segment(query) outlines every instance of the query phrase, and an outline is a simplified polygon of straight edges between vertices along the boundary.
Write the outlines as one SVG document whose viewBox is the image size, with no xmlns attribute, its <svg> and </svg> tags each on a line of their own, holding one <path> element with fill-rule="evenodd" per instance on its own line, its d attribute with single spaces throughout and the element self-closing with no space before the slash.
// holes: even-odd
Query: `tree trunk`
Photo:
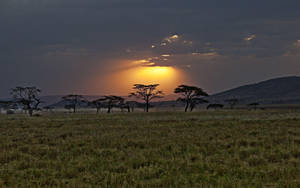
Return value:
<svg viewBox="0 0 300 188">
<path fill-rule="evenodd" d="M 32 116 L 33 114 L 33 109 L 29 109 L 28 112 L 29 112 L 29 116 Z"/>
<path fill-rule="evenodd" d="M 187 112 L 189 106 L 189 102 L 186 103 L 185 112 Z"/>
<path fill-rule="evenodd" d="M 195 106 L 196 105 L 191 104 L 190 107 L 190 112 L 192 112 Z"/>
<path fill-rule="evenodd" d="M 146 104 L 146 112 L 149 112 L 149 101 L 147 99 Z"/>
</svg>

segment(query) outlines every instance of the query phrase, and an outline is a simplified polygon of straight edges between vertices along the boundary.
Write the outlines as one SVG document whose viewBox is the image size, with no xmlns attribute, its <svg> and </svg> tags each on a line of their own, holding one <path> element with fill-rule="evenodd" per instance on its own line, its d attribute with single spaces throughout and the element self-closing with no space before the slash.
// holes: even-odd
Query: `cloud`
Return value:
<svg viewBox="0 0 300 188">
<path fill-rule="evenodd" d="M 254 71 L 261 66 L 266 66 L 277 58 L 289 68 L 288 60 L 299 55 L 300 23 L 299 0 L 275 0 L 271 1 L 251 0 L 238 1 L 234 0 L 223 1 L 215 0 L 206 1 L 192 0 L 187 2 L 180 0 L 154 0 L 148 1 L 138 0 L 24 0 L 0 0 L 0 25 L 1 29 L 0 40 L 1 71 L 0 78 L 1 89 L 0 95 L 6 95 L 8 89 L 17 84 L 28 82 L 45 87 L 45 92 L 57 93 L 61 91 L 74 90 L 78 87 L 84 88 L 84 80 L 93 73 L 95 77 L 101 75 L 93 71 L 99 69 L 101 73 L 110 70 L 106 67 L 113 67 L 123 60 L 137 61 L 144 59 L 148 61 L 141 64 L 144 66 L 162 65 L 189 68 L 191 75 L 195 74 L 208 66 L 211 72 L 218 71 L 220 66 L 227 65 L 228 75 L 234 75 L 237 65 L 229 63 L 238 59 L 241 66 L 251 65 L 249 58 L 255 62 L 261 63 L 247 69 Z M 64 90 L 57 89 L 56 83 L 69 87 Z M 223 83 L 212 82 L 215 91 Z M 199 85 L 204 78 L 194 78 Z M 231 83 L 236 83 L 233 79 L 240 79 L 232 76 Z M 291 66 L 289 71 L 294 72 L 295 67 Z M 249 76 L 243 79 L 253 79 Z"/>
<path fill-rule="evenodd" d="M 192 53 L 193 56 L 203 57 L 208 58 L 206 57 L 210 58 L 214 58 L 220 56 L 218 53 L 214 52 L 209 52 L 207 53 Z"/>
<path fill-rule="evenodd" d="M 250 35 L 245 38 L 243 39 L 248 42 L 251 41 L 256 38 L 256 35 L 254 34 L 252 34 Z"/>
<path fill-rule="evenodd" d="M 178 41 L 179 37 L 179 35 L 175 34 L 174 35 L 167 37 L 162 41 L 164 41 L 170 43 L 172 43 Z"/>
</svg>

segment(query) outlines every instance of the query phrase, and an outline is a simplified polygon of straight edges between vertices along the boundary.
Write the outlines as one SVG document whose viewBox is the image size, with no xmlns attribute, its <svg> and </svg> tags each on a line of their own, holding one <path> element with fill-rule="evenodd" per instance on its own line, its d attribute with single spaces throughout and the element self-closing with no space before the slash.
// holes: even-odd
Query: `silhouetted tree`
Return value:
<svg viewBox="0 0 300 188">
<path fill-rule="evenodd" d="M 189 107 L 191 110 L 192 111 L 196 104 L 200 102 L 208 102 L 201 98 L 209 95 L 200 88 L 195 86 L 181 85 L 179 85 L 176 89 L 175 87 L 174 93 L 179 94 L 182 96 L 177 99 L 177 101 L 180 101 L 185 103 L 185 111 L 186 113 Z"/>
<path fill-rule="evenodd" d="M 160 85 L 158 84 L 147 85 L 141 84 L 135 84 L 133 88 L 136 91 L 131 93 L 130 93 L 129 97 L 135 97 L 144 101 L 145 103 L 145 111 L 148 112 L 149 110 L 150 105 L 150 101 L 156 98 L 163 98 L 164 95 L 162 91 L 156 89 Z"/>
<path fill-rule="evenodd" d="M 200 98 L 195 98 L 195 99 L 191 101 L 190 106 L 190 112 L 192 112 L 195 107 L 199 104 L 209 103 L 208 102 L 208 101 L 204 99 Z"/>
<path fill-rule="evenodd" d="M 218 109 L 221 109 L 225 106 L 222 104 L 209 104 L 206 109 L 208 110 L 211 109 L 216 109 L 214 110 Z"/>
<path fill-rule="evenodd" d="M 53 112 L 51 111 L 55 108 L 52 106 L 47 106 L 43 107 L 43 109 L 49 112 Z"/>
<path fill-rule="evenodd" d="M 29 112 L 29 115 L 32 116 L 34 110 L 38 110 L 39 109 L 38 106 L 42 103 L 41 99 L 38 98 L 38 96 L 41 92 L 41 90 L 35 87 L 17 87 L 11 90 L 11 94 L 14 99 L 15 103 L 23 106 L 23 110 L 24 109 Z"/>
<path fill-rule="evenodd" d="M 230 109 L 232 109 L 238 104 L 239 100 L 236 98 L 231 98 L 233 99 L 228 99 L 224 101 L 226 102 L 230 105 Z"/>
<path fill-rule="evenodd" d="M 222 104 L 209 104 L 206 108 L 207 110 L 212 109 L 216 110 L 217 109 L 223 109 L 224 105 Z"/>
<path fill-rule="evenodd" d="M 97 112 L 98 114 L 99 112 L 101 109 L 101 108 L 105 107 L 105 103 L 103 103 L 107 100 L 104 96 L 103 98 L 101 98 L 94 100 L 90 102 L 89 101 L 89 106 L 96 108 Z"/>
<path fill-rule="evenodd" d="M 1 113 L 2 109 L 7 110 L 12 109 L 16 109 L 17 108 L 17 104 L 16 104 L 12 101 L 0 101 L 0 111 Z"/>
<path fill-rule="evenodd" d="M 249 107 L 253 107 L 255 111 L 256 109 L 257 111 L 257 106 L 261 105 L 260 104 L 256 102 L 248 104 Z"/>
<path fill-rule="evenodd" d="M 135 107 L 143 106 L 141 105 L 142 104 L 135 101 L 128 101 L 127 100 L 126 105 L 128 105 L 131 112 L 134 112 Z"/>
<path fill-rule="evenodd" d="M 66 105 L 65 106 L 66 109 L 73 109 L 73 113 L 76 113 L 77 106 L 78 107 L 82 104 L 80 103 L 85 103 L 86 101 L 82 95 L 70 94 L 71 95 L 67 95 L 61 98 L 65 101 L 69 103 Z"/>
<path fill-rule="evenodd" d="M 70 112 L 73 110 L 74 106 L 75 105 L 67 104 L 63 107 Z"/>
<path fill-rule="evenodd" d="M 119 96 L 116 96 L 113 95 L 109 96 L 104 96 L 104 100 L 108 109 L 107 113 L 111 113 L 112 108 L 116 106 L 119 106 L 124 103 L 124 98 L 123 98 Z"/>
<path fill-rule="evenodd" d="M 119 106 L 122 112 L 124 112 L 124 108 L 125 109 L 128 111 L 126 112 L 130 112 L 130 108 L 131 109 L 128 103 L 127 102 L 123 103 L 125 102 L 121 103 L 120 102 Z"/>
</svg>

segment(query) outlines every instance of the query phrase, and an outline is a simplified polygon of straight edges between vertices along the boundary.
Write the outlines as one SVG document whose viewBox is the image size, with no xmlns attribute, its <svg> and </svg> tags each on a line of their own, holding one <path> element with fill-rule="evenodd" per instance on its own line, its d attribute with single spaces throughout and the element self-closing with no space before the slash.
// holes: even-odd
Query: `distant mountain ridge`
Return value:
<svg viewBox="0 0 300 188">
<path fill-rule="evenodd" d="M 258 102 L 264 104 L 296 103 L 300 103 L 300 77 L 294 76 L 276 78 L 268 80 L 253 84 L 245 85 L 209 96 L 209 101 L 219 102 L 223 101 L 227 99 L 235 98 L 239 99 L 241 103 Z"/>
<path fill-rule="evenodd" d="M 239 99 L 239 104 L 247 104 L 251 103 L 256 102 L 263 104 L 293 104 L 300 103 L 300 77 L 296 76 L 290 76 L 284 77 L 276 78 L 252 84 L 242 86 L 222 92 L 210 95 L 207 99 L 210 103 L 225 103 L 224 100 L 235 98 Z M 63 108 L 67 103 L 62 100 L 63 95 L 54 95 L 52 96 L 42 96 L 41 98 L 44 103 L 42 103 L 41 107 L 49 106 Z M 153 105 L 160 107 L 167 107 L 182 106 L 182 103 L 176 102 L 177 95 L 171 94 L 162 99 L 158 101 L 153 102 Z M 102 97 L 95 95 L 85 95 L 84 98 L 90 101 Z M 126 100 L 136 100 L 133 98 L 129 99 L 125 95 Z"/>
<path fill-rule="evenodd" d="M 238 87 L 222 92 L 211 95 L 206 99 L 211 103 L 225 103 L 224 100 L 235 98 L 239 99 L 239 104 L 247 104 L 251 103 L 256 102 L 263 104 L 289 104 L 300 103 L 300 77 L 296 76 L 290 76 L 284 77 L 276 78 L 252 84 L 250 84 Z M 183 105 L 175 101 L 176 95 L 169 95 L 162 99 L 161 98 L 161 102 L 154 102 L 153 104 L 158 107 L 164 107 L 181 106 Z M 55 102 L 52 106 L 58 106 L 62 107 L 65 105 L 65 101 L 61 101 L 61 96 L 55 105 Z M 101 96 L 85 96 L 88 100 L 95 99 Z M 129 100 L 134 100 L 133 98 Z"/>
</svg>

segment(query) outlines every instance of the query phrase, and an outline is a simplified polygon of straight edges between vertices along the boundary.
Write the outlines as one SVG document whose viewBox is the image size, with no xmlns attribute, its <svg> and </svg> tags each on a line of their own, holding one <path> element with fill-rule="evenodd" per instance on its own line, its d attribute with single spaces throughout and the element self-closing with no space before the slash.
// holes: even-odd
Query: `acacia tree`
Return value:
<svg viewBox="0 0 300 188">
<path fill-rule="evenodd" d="M 129 108 L 129 112 L 132 111 L 130 112 L 134 112 L 135 107 L 141 106 L 141 104 L 135 101 L 127 101 L 126 104 Z"/>
<path fill-rule="evenodd" d="M 189 107 L 191 111 L 192 111 L 196 105 L 197 104 L 201 103 L 206 102 L 202 97 L 207 96 L 209 95 L 200 88 L 195 86 L 181 85 L 179 85 L 174 91 L 175 94 L 179 94 L 182 96 L 177 99 L 177 101 L 185 102 L 185 111 L 186 113 Z"/>
<path fill-rule="evenodd" d="M 239 100 L 236 98 L 231 98 L 233 99 L 228 99 L 224 101 L 226 102 L 230 105 L 230 109 L 234 109 L 234 107 L 238 104 Z"/>
<path fill-rule="evenodd" d="M 12 108 L 15 109 L 17 108 L 17 105 L 12 101 L 0 101 L 0 114 L 2 111 L 2 109 L 7 110 Z"/>
<path fill-rule="evenodd" d="M 38 98 L 38 96 L 41 92 L 41 90 L 36 87 L 16 87 L 11 90 L 11 94 L 16 104 L 22 105 L 24 110 L 28 111 L 30 116 L 32 116 L 34 110 L 38 110 L 38 107 L 42 102 L 40 98 Z"/>
<path fill-rule="evenodd" d="M 64 107 L 67 107 L 69 109 L 73 109 L 73 113 L 76 113 L 76 110 L 78 106 L 80 106 L 81 103 L 86 102 L 86 101 L 82 95 L 70 94 L 71 95 L 67 95 L 61 98 L 65 101 L 69 103 Z"/>
<path fill-rule="evenodd" d="M 252 103 L 248 104 L 248 105 L 250 108 L 253 107 L 255 111 L 256 109 L 257 111 L 257 108 L 260 104 L 256 102 Z"/>
<path fill-rule="evenodd" d="M 50 105 L 48 106 L 43 107 L 43 109 L 49 112 L 50 111 L 51 113 L 54 108 L 54 107 Z"/>
<path fill-rule="evenodd" d="M 130 104 L 124 101 L 122 101 L 118 106 L 121 110 L 121 112 L 124 112 L 124 109 L 128 111 L 126 112 L 130 112 L 131 107 Z"/>
<path fill-rule="evenodd" d="M 104 98 L 101 98 L 94 100 L 90 102 L 89 101 L 89 106 L 91 106 L 95 108 L 96 108 L 98 114 L 99 112 L 101 109 L 101 108 L 105 107 L 104 101 L 107 99 L 103 97 Z"/>
<path fill-rule="evenodd" d="M 124 104 L 124 98 L 123 98 L 119 96 L 109 95 L 111 96 L 104 96 L 104 100 L 108 110 L 107 113 L 111 113 L 112 108 L 116 106 L 122 106 L 120 105 Z"/>
<path fill-rule="evenodd" d="M 131 93 L 130 93 L 129 97 L 135 97 L 144 101 L 145 103 L 145 111 L 147 112 L 149 111 L 150 101 L 156 98 L 163 98 L 164 95 L 162 91 L 156 89 L 160 85 L 158 84 L 147 85 L 139 84 L 135 84 L 133 88 L 136 91 Z"/>
<path fill-rule="evenodd" d="M 67 111 L 71 112 L 73 108 L 73 105 L 66 104 L 68 105 L 64 105 L 64 109 L 69 110 Z"/>
<path fill-rule="evenodd" d="M 190 112 L 192 112 L 195 107 L 199 104 L 209 103 L 208 102 L 208 101 L 204 99 L 200 98 L 196 98 L 192 100 L 190 104 Z"/>
</svg>

